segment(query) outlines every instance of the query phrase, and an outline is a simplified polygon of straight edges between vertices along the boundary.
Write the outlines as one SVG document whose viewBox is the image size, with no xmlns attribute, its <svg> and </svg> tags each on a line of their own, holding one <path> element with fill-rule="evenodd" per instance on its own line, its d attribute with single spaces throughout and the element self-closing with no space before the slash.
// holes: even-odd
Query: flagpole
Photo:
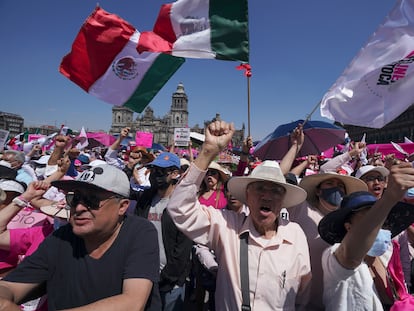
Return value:
<svg viewBox="0 0 414 311">
<path fill-rule="evenodd" d="M 315 106 L 312 111 L 308 114 L 302 125 L 303 126 L 304 126 L 306 122 L 310 119 L 312 115 L 319 106 L 320 106 L 321 102 L 320 100 Z"/>
<path fill-rule="evenodd" d="M 244 70 L 244 75 L 246 76 L 247 80 L 247 94 L 248 114 L 247 112 L 248 118 L 248 138 L 251 134 L 250 127 L 250 78 L 252 74 L 251 72 L 251 68 L 250 64 L 246 63 L 243 63 L 235 68 L 238 70 Z"/>
<path fill-rule="evenodd" d="M 247 95 L 248 117 L 248 137 L 252 136 L 251 135 L 250 126 L 250 76 L 247 76 Z"/>
</svg>

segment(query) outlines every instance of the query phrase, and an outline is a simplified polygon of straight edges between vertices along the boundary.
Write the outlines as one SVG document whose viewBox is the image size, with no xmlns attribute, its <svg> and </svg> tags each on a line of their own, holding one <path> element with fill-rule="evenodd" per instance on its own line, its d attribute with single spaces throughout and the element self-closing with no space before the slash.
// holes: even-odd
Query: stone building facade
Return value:
<svg viewBox="0 0 414 311">
<path fill-rule="evenodd" d="M 161 144 L 165 146 L 171 146 L 174 142 L 174 128 L 184 128 L 189 127 L 188 120 L 189 120 L 188 97 L 185 91 L 183 83 L 179 83 L 176 90 L 172 95 L 172 100 L 169 112 L 164 117 L 156 117 L 153 110 L 149 105 L 142 114 L 137 116 L 136 119 L 133 118 L 134 112 L 127 108 L 114 106 L 112 109 L 112 123 L 110 131 L 110 134 L 115 135 L 119 134 L 123 127 L 130 127 L 131 129 L 130 133 L 135 134 L 136 131 L 149 132 L 153 133 L 153 142 Z M 244 138 L 244 124 L 241 130 L 236 130 L 233 141 L 233 146 L 240 146 Z M 204 133 L 204 126 L 213 120 L 220 119 L 220 114 L 216 114 L 215 118 L 206 122 L 205 120 L 202 128 L 197 124 L 189 129 L 193 132 Z"/>
<path fill-rule="evenodd" d="M 3 129 L 9 131 L 10 138 L 11 137 L 13 137 L 23 132 L 24 124 L 24 118 L 19 115 L 11 113 L 5 112 L 0 112 L 0 129 Z"/>
<path fill-rule="evenodd" d="M 337 124 L 344 127 L 347 131 L 351 140 L 355 141 L 359 141 L 363 136 L 365 132 L 366 135 L 366 144 L 383 144 L 390 143 L 390 141 L 397 142 L 404 142 L 404 137 L 406 137 L 412 141 L 414 141 L 414 105 L 412 105 L 404 112 L 397 118 L 380 129 L 363 127 L 351 125 L 345 125 Z"/>
</svg>

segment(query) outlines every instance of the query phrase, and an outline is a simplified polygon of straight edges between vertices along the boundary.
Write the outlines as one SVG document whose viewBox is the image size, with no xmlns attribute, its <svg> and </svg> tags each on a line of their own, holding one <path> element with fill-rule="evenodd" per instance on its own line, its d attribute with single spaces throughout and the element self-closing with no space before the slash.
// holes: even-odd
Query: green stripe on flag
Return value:
<svg viewBox="0 0 414 311">
<path fill-rule="evenodd" d="M 131 109 L 136 112 L 141 113 L 158 92 L 185 61 L 185 59 L 180 57 L 176 57 L 166 54 L 160 54 L 155 60 L 148 70 L 135 91 L 125 104 L 123 106 Z"/>
<path fill-rule="evenodd" d="M 243 62 L 249 62 L 249 49 L 248 26 L 248 0 L 210 0 L 209 12 L 211 32 L 211 44 L 213 51 L 217 54 L 216 58 L 224 60 L 235 60 Z"/>
</svg>

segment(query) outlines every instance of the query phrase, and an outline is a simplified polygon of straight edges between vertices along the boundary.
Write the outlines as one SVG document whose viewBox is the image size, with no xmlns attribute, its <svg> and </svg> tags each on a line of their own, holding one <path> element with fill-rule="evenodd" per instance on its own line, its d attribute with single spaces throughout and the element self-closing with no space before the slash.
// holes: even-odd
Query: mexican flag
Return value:
<svg viewBox="0 0 414 311">
<path fill-rule="evenodd" d="M 173 3 L 162 5 L 152 32 L 142 32 L 137 49 L 140 53 L 145 51 L 162 52 L 181 57 L 196 58 L 205 58 L 249 62 L 248 15 L 248 0 L 179 0 Z"/>
<path fill-rule="evenodd" d="M 183 63 L 184 59 L 165 54 L 145 52 L 139 55 L 136 49 L 140 34 L 133 26 L 118 16 L 105 11 L 97 6 L 90 16 L 86 19 L 73 43 L 71 52 L 63 58 L 59 70 L 65 76 L 90 94 L 110 104 L 127 107 L 140 114 L 162 87 Z"/>
</svg>

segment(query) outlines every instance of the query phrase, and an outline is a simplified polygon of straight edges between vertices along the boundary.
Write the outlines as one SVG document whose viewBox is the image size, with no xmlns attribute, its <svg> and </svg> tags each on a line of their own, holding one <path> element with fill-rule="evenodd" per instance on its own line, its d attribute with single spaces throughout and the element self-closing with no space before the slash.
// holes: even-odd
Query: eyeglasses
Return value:
<svg viewBox="0 0 414 311">
<path fill-rule="evenodd" d="M 385 181 L 385 177 L 381 175 L 376 175 L 378 176 L 368 176 L 363 178 L 364 181 L 367 182 L 375 182 L 373 181 L 378 180 L 378 182 L 383 182 Z"/>
<path fill-rule="evenodd" d="M 90 194 L 86 195 L 78 191 L 74 191 L 76 192 L 70 192 L 66 194 L 66 201 L 68 205 L 72 208 L 76 208 L 76 206 L 80 203 L 93 210 L 97 210 L 102 207 L 101 203 L 102 201 L 106 201 L 113 198 L 121 198 L 121 197 L 117 195 L 104 196 L 104 195 L 100 196 L 92 194 Z"/>
<path fill-rule="evenodd" d="M 218 170 L 212 169 L 208 169 L 206 175 L 209 176 L 217 175 L 219 174 Z"/>
</svg>

